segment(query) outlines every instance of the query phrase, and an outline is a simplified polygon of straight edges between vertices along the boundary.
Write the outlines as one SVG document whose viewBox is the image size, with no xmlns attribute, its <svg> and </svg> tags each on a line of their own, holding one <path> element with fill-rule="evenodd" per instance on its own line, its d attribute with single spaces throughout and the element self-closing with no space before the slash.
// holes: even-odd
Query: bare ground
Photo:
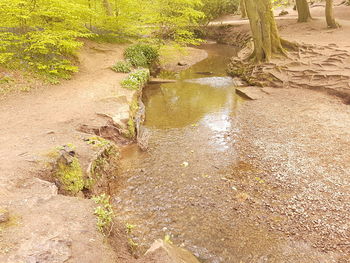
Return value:
<svg viewBox="0 0 350 263">
<path fill-rule="evenodd" d="M 350 262 L 350 231 L 349 195 L 350 189 L 349 179 L 350 143 L 350 108 L 339 100 L 321 93 L 299 89 L 264 89 L 269 94 L 258 100 L 248 102 L 240 108 L 239 119 L 241 126 L 241 134 L 239 142 L 240 161 L 233 169 L 232 175 L 228 177 L 238 188 L 247 193 L 251 202 L 246 202 L 241 212 L 247 215 L 251 215 L 249 211 L 259 210 L 259 216 L 251 218 L 262 225 L 267 225 L 271 231 L 279 231 L 293 240 L 303 241 L 323 252 L 331 252 L 325 262 Z M 331 256 L 334 252 L 337 256 Z"/>
<path fill-rule="evenodd" d="M 27 262 L 31 260 L 38 260 L 42 262 L 116 262 L 119 256 L 123 257 L 127 254 L 127 247 L 120 243 L 121 251 L 115 252 L 96 229 L 92 202 L 81 199 L 57 195 L 57 189 L 55 185 L 36 178 L 43 165 L 44 155 L 59 145 L 71 143 L 78 147 L 85 145 L 83 139 L 93 136 L 76 131 L 83 124 L 101 127 L 107 124 L 107 120 L 95 114 L 113 112 L 115 107 L 127 106 L 127 100 L 131 96 L 130 92 L 119 88 L 119 81 L 123 78 L 123 74 L 117 74 L 109 69 L 117 58 L 121 58 L 123 49 L 114 45 L 87 43 L 80 54 L 81 70 L 72 79 L 56 86 L 40 87 L 27 94 L 13 95 L 1 101 L 0 108 L 1 135 L 0 164 L 1 168 L 0 179 L 0 206 L 9 208 L 11 220 L 9 224 L 0 225 L 0 262 Z M 87 157 L 82 154 L 81 159 Z"/>
<path fill-rule="evenodd" d="M 118 135 L 108 116 L 123 116 L 129 113 L 129 105 L 134 95 L 133 91 L 122 89 L 119 84 L 126 75 L 113 72 L 110 68 L 116 61 L 123 58 L 123 46 L 112 44 L 100 44 L 87 41 L 79 54 L 80 71 L 72 79 L 55 86 L 45 85 L 41 82 L 27 77 L 20 72 L 10 72 L 16 81 L 4 85 L 6 96 L 1 98 L 0 107 L 1 138 L 0 159 L 0 208 L 8 208 L 11 222 L 0 225 L 0 262 L 14 263 L 21 262 L 133 262 L 124 233 L 124 227 L 113 232 L 112 245 L 97 231 L 96 218 L 93 214 L 94 206 L 93 201 L 58 195 L 56 185 L 38 179 L 47 163 L 46 155 L 56 147 L 70 143 L 77 147 L 80 162 L 85 163 L 89 161 L 91 151 L 84 140 L 97 134 L 120 144 L 128 142 Z M 194 50 L 188 54 L 180 55 L 181 59 L 185 59 L 189 65 L 197 62 L 205 57 L 202 52 L 198 54 Z M 33 85 L 31 90 L 22 90 L 29 85 Z"/>
</svg>

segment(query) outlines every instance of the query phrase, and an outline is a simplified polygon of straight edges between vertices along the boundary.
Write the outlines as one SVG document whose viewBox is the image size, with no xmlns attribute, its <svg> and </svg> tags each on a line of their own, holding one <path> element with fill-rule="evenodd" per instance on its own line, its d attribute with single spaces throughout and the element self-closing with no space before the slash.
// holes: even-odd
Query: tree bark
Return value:
<svg viewBox="0 0 350 263">
<path fill-rule="evenodd" d="M 112 7 L 109 1 L 110 0 L 103 0 L 103 5 L 105 9 L 107 16 L 113 16 L 113 12 Z"/>
<path fill-rule="evenodd" d="M 240 6 L 241 14 L 241 18 L 246 18 L 247 16 L 246 8 L 245 4 L 245 0 L 240 0 Z"/>
<path fill-rule="evenodd" d="M 257 62 L 269 61 L 274 54 L 286 54 L 286 53 L 282 46 L 282 43 L 273 14 L 271 0 L 245 0 L 246 9 L 249 20 L 253 38 L 254 44 L 254 50 L 250 57 Z"/>
<path fill-rule="evenodd" d="M 329 28 L 338 28 L 339 26 L 339 24 L 335 21 L 333 9 L 333 0 L 326 0 L 326 4 L 325 13 L 326 17 L 327 25 Z"/>
<path fill-rule="evenodd" d="M 308 0 L 296 0 L 296 5 L 298 13 L 298 22 L 307 22 L 312 18 L 311 15 L 308 2 L 306 1 Z"/>
</svg>

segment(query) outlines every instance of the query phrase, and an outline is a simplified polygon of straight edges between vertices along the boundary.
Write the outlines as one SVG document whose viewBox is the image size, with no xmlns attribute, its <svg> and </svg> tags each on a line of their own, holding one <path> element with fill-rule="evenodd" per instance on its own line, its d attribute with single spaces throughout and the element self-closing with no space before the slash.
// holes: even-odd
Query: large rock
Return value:
<svg viewBox="0 0 350 263">
<path fill-rule="evenodd" d="M 34 236 L 23 243 L 15 256 L 10 257 L 9 263 L 15 262 L 36 263 L 63 263 L 68 261 L 71 257 L 71 251 L 72 241 L 68 238 L 63 238 L 55 237 L 44 239 L 39 236 Z"/>
<path fill-rule="evenodd" d="M 248 87 L 240 87 L 236 88 L 236 94 L 237 94 L 242 97 L 249 100 L 256 100 L 261 99 L 265 97 L 269 94 L 265 89 L 258 87 L 250 86 L 246 86 Z"/>
<path fill-rule="evenodd" d="M 182 248 L 177 247 L 166 242 L 162 240 L 156 240 L 152 245 L 148 251 L 146 253 L 144 258 L 142 262 L 165 263 L 200 263 L 197 258 L 188 251 Z"/>
</svg>

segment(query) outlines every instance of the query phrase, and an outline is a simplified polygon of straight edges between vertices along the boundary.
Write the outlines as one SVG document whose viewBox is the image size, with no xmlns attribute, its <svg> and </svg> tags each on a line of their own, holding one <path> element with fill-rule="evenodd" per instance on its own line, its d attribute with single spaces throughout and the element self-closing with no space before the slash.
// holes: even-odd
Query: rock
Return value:
<svg viewBox="0 0 350 263">
<path fill-rule="evenodd" d="M 0 208 L 0 223 L 3 223 L 9 221 L 9 211 L 6 209 L 4 209 Z"/>
<path fill-rule="evenodd" d="M 196 74 L 203 75 L 212 75 L 215 73 L 211 72 L 196 72 Z"/>
<path fill-rule="evenodd" d="M 236 88 L 236 93 L 240 96 L 246 99 L 253 100 L 257 100 L 262 98 L 268 95 L 262 88 L 258 87 L 248 86 L 250 87 L 244 87 Z"/>
<path fill-rule="evenodd" d="M 186 66 L 189 64 L 183 61 L 179 61 L 178 64 L 178 66 Z"/>
<path fill-rule="evenodd" d="M 171 83 L 176 83 L 177 81 L 178 80 L 169 79 L 153 78 L 151 79 L 150 79 L 148 83 L 151 84 L 156 84 Z"/>
<path fill-rule="evenodd" d="M 146 253 L 144 258 L 145 262 L 149 262 L 148 261 L 156 263 L 199 263 L 198 259 L 187 250 L 175 246 L 164 241 L 159 239 L 154 242 L 150 248 Z"/>
<path fill-rule="evenodd" d="M 279 14 L 279 16 L 284 16 L 288 14 L 289 14 L 289 12 L 285 10 L 282 10 Z"/>
<path fill-rule="evenodd" d="M 38 263 L 63 263 L 68 261 L 71 257 L 71 250 L 72 242 L 70 239 L 66 238 L 55 237 L 47 239 L 41 239 L 37 236 L 30 239 L 23 243 L 15 256 L 10 257 L 10 262 L 15 262 Z"/>
</svg>

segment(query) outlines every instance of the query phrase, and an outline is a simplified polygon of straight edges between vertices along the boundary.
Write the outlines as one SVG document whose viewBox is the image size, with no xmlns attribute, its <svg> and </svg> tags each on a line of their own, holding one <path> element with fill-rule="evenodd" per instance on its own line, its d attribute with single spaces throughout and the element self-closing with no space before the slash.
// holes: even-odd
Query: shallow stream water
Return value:
<svg viewBox="0 0 350 263">
<path fill-rule="evenodd" d="M 256 262 L 251 258 L 259 255 L 264 257 L 268 252 L 275 249 L 273 244 L 276 240 L 268 235 L 262 230 L 245 221 L 237 211 L 237 193 L 235 187 L 225 179 L 225 175 L 236 162 L 237 156 L 235 145 L 239 132 L 235 117 L 236 111 L 242 101 L 235 93 L 235 83 L 226 73 L 226 66 L 236 51 L 231 47 L 216 44 L 204 46 L 209 55 L 207 59 L 180 73 L 176 83 L 152 85 L 144 89 L 143 101 L 146 108 L 146 116 L 144 127 L 150 135 L 148 152 L 142 152 L 135 146 L 124 148 L 122 155 L 122 176 L 126 185 L 114 198 L 118 220 L 131 227 L 129 236 L 137 246 L 138 253 L 142 255 L 155 239 L 168 237 L 177 245 L 185 247 L 195 254 L 202 262 Z M 245 200 L 244 194 L 241 199 Z"/>
</svg>

